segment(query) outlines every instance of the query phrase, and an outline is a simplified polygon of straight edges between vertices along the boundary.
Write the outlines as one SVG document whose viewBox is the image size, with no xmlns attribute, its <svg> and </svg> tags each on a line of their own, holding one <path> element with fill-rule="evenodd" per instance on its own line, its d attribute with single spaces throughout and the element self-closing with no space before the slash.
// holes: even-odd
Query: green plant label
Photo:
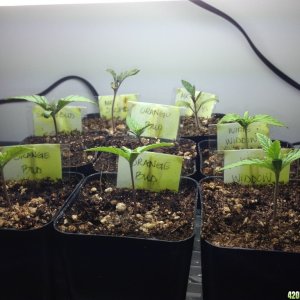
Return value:
<svg viewBox="0 0 300 300">
<path fill-rule="evenodd" d="M 153 191 L 162 191 L 167 189 L 177 192 L 179 187 L 183 157 L 168 154 L 149 152 L 144 152 L 138 156 L 133 165 L 133 171 L 135 186 L 138 189 L 143 189 Z M 129 164 L 123 157 L 119 157 L 118 166 L 117 187 L 124 188 L 131 188 L 131 180 Z"/>
<path fill-rule="evenodd" d="M 57 126 L 59 132 L 70 132 L 74 130 L 82 131 L 82 111 L 86 107 L 74 106 L 66 106 L 60 110 L 56 115 Z M 53 135 L 55 134 L 54 122 L 52 117 L 46 118 L 43 115 L 43 109 L 39 106 L 34 106 L 33 112 L 34 136 L 41 136 L 46 134 Z"/>
<path fill-rule="evenodd" d="M 130 117 L 143 127 L 149 124 L 152 125 L 146 128 L 142 135 L 148 137 L 160 138 L 168 140 L 175 140 L 177 137 L 179 125 L 180 115 L 180 111 L 179 107 L 167 105 L 156 104 L 152 103 L 138 102 L 129 102 L 129 112 Z"/>
<path fill-rule="evenodd" d="M 138 101 L 140 97 L 136 94 L 124 94 L 122 95 L 117 95 L 116 98 L 114 108 L 114 117 L 122 120 L 126 119 L 127 114 L 128 110 L 128 101 Z M 113 100 L 113 96 L 112 95 L 109 95 L 105 96 L 99 96 L 98 99 L 100 114 L 103 119 L 111 120 L 111 113 Z"/>
<path fill-rule="evenodd" d="M 236 182 L 240 184 L 247 185 L 257 184 L 262 185 L 270 184 L 275 182 L 275 176 L 273 172 L 269 169 L 252 165 L 245 165 L 242 166 L 224 170 L 224 182 L 229 183 Z M 264 159 L 264 153 L 262 149 L 242 149 L 240 150 L 224 150 L 224 166 L 246 159 L 255 158 Z M 287 183 L 289 179 L 290 166 L 286 166 L 281 172 L 280 177 L 280 182 Z M 284 148 L 282 151 L 286 151 Z"/>
<path fill-rule="evenodd" d="M 4 168 L 4 175 L 6 179 L 32 179 L 37 180 L 45 178 L 50 178 L 55 180 L 62 178 L 62 174 L 61 153 L 59 144 L 33 144 L 29 145 L 23 145 L 33 148 L 33 149 L 18 156 L 8 162 Z M 12 146 L 5 146 L 8 147 L 14 147 Z"/>
<path fill-rule="evenodd" d="M 242 126 L 237 123 L 228 123 L 224 124 L 217 124 L 217 150 L 224 150 L 245 149 L 246 147 L 246 140 L 245 133 Z M 261 133 L 269 137 L 269 127 L 264 123 L 255 122 L 249 125 L 247 130 L 248 142 L 248 146 L 250 149 L 261 148 L 260 144 L 257 138 L 256 133 Z"/>
<path fill-rule="evenodd" d="M 209 99 L 213 99 L 215 101 L 209 101 L 204 104 L 203 104 L 198 112 L 198 117 L 209 118 L 211 117 L 214 108 L 217 101 L 217 96 L 214 94 L 203 92 L 202 93 L 198 101 L 198 102 L 200 106 L 202 101 L 203 102 Z M 189 105 L 194 105 L 190 97 L 190 95 L 186 90 L 185 88 L 178 88 L 176 91 L 175 105 L 181 107 L 183 106 L 182 102 L 185 102 L 191 104 Z M 192 116 L 193 114 L 192 110 L 190 108 L 186 107 L 184 116 Z M 201 91 L 196 91 L 196 95 L 197 97 L 200 92 Z"/>
</svg>

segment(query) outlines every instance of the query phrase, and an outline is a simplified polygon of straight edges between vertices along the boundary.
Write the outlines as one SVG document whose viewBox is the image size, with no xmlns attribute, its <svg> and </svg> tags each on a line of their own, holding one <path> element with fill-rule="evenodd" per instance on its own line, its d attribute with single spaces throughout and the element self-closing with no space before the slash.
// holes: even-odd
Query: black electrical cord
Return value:
<svg viewBox="0 0 300 300">
<path fill-rule="evenodd" d="M 191 2 L 202 8 L 207 10 L 223 18 L 235 26 L 244 36 L 255 53 L 268 68 L 269 68 L 278 76 L 283 80 L 298 90 L 300 90 L 300 84 L 294 80 L 284 73 L 279 69 L 272 63 L 259 51 L 250 38 L 243 28 L 231 17 L 218 9 L 201 0 L 188 0 Z"/>
<path fill-rule="evenodd" d="M 70 76 L 66 76 L 58 80 L 51 85 L 47 88 L 41 92 L 36 94 L 37 95 L 44 96 L 54 89 L 59 85 L 65 81 L 74 79 L 79 81 L 85 84 L 88 88 L 93 96 L 97 99 L 98 95 L 99 95 L 97 91 L 91 83 L 87 80 L 79 76 L 73 75 L 68 75 Z M 11 99 L 8 103 L 8 101 L 4 99 L 0 99 L 0 104 L 15 103 L 20 102 L 24 102 L 24 100 L 16 99 Z"/>
</svg>

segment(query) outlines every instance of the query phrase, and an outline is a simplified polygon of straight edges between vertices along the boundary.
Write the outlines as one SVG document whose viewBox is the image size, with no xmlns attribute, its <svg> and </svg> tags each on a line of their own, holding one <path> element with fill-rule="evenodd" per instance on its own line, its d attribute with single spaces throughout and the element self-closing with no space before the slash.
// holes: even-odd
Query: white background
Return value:
<svg viewBox="0 0 300 300">
<path fill-rule="evenodd" d="M 300 140 L 299 128 L 300 92 L 284 82 L 269 70 L 256 56 L 241 33 L 229 22 L 187 1 L 170 1 L 166 2 L 134 3 L 113 3 L 78 5 L 0 7 L 0 98 L 21 95 L 29 95 L 40 92 L 62 77 L 72 75 L 84 77 L 94 85 L 100 95 L 111 94 L 110 84 L 111 76 L 105 70 L 111 67 L 118 72 L 133 68 L 141 69 L 140 74 L 126 80 L 120 90 L 121 93 L 139 93 L 142 101 L 167 104 L 174 104 L 175 89 L 181 86 L 181 78 L 196 84 L 197 89 L 217 94 L 220 101 L 216 106 L 215 112 L 227 113 L 229 112 L 242 113 L 247 110 L 252 114 L 263 113 L 272 115 L 287 124 L 288 129 L 277 128 L 271 131 L 272 137 L 293 142 Z M 260 51 L 281 70 L 298 82 L 300 81 L 300 0 L 205 0 L 210 4 L 222 10 L 242 25 Z M 12 105 L 0 105 L 0 141 L 18 141 L 32 133 L 31 110 L 32 104 L 24 103 Z M 76 94 L 91 96 L 85 86 L 79 82 L 72 80 L 63 84 L 48 95 L 50 99 Z M 97 111 L 96 107 L 89 105 L 87 112 Z"/>
</svg>

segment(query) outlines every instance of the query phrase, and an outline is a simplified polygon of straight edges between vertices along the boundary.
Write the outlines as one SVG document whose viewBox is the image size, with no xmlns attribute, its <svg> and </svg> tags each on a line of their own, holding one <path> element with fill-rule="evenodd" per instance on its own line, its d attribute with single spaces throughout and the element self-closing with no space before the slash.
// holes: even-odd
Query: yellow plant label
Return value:
<svg viewBox="0 0 300 300">
<path fill-rule="evenodd" d="M 116 98 L 114 108 L 114 118 L 117 118 L 121 120 L 127 119 L 126 118 L 128 110 L 128 102 L 131 101 L 138 101 L 138 95 L 136 94 L 125 94 L 121 95 L 118 95 Z M 100 114 L 103 119 L 111 120 L 113 97 L 112 95 L 108 95 L 106 96 L 99 96 L 98 100 L 99 106 Z"/>
<path fill-rule="evenodd" d="M 131 118 L 142 127 L 151 124 L 150 126 L 146 128 L 142 135 L 148 137 L 160 138 L 168 140 L 176 140 L 178 132 L 180 115 L 180 111 L 179 107 L 167 105 L 156 104 L 152 103 L 138 102 L 129 102 L 129 111 L 128 113 Z"/>
<path fill-rule="evenodd" d="M 202 106 L 198 112 L 198 117 L 209 118 L 211 117 L 214 108 L 217 101 L 217 96 L 214 94 L 209 93 L 205 92 L 202 92 L 200 97 L 198 100 L 198 105 Z M 183 88 L 179 88 L 176 90 L 176 94 L 175 105 L 181 107 L 185 107 L 185 115 L 187 116 L 191 116 L 193 115 L 193 111 L 189 108 L 184 105 L 183 102 L 188 103 L 193 106 L 193 103 L 190 97 L 190 94 Z M 202 105 L 200 104 L 203 102 L 209 99 L 213 99 L 212 100 L 207 102 Z M 196 96 L 198 96 L 200 92 L 201 91 L 196 91 Z"/>
<path fill-rule="evenodd" d="M 74 130 L 82 131 L 82 111 L 85 107 L 73 106 L 66 106 L 56 114 L 56 120 L 57 124 L 58 132 L 70 132 Z M 33 112 L 34 136 L 42 136 L 47 134 L 50 135 L 54 135 L 55 131 L 54 122 L 52 117 L 46 118 L 43 115 L 43 109 L 39 106 L 34 106 Z"/>
<path fill-rule="evenodd" d="M 242 126 L 237 123 L 228 123 L 224 124 L 217 124 L 217 150 L 226 150 L 243 149 L 247 148 L 246 145 L 246 138 L 245 133 Z M 260 133 L 269 136 L 269 127 L 264 123 L 255 122 L 249 125 L 247 130 L 248 142 L 248 148 L 250 149 L 261 148 L 260 144 L 257 138 L 256 133 Z"/>
<path fill-rule="evenodd" d="M 50 178 L 54 180 L 62 178 L 62 174 L 61 153 L 59 144 L 32 144 L 23 146 L 33 148 L 27 152 L 23 153 L 11 160 L 5 165 L 4 170 L 4 175 L 6 179 L 30 179 L 37 180 L 46 178 Z M 5 146 L 8 147 L 6 148 L 15 146 Z"/>
<path fill-rule="evenodd" d="M 180 180 L 183 159 L 182 157 L 168 154 L 149 152 L 142 152 L 134 162 L 133 167 L 133 172 L 135 187 L 137 189 L 142 189 L 159 192 L 160 191 L 167 190 L 178 191 Z M 117 187 L 124 188 L 132 188 L 130 170 L 128 161 L 122 157 L 119 157 L 118 166 L 117 183 Z"/>
<path fill-rule="evenodd" d="M 275 177 L 274 172 L 266 168 L 260 167 L 253 165 L 249 166 L 245 165 L 247 166 L 242 166 L 224 170 L 224 182 L 227 183 L 237 182 L 237 183 L 245 185 L 253 185 L 251 184 L 264 185 L 271 184 L 275 182 Z M 264 153 L 262 149 L 243 149 L 241 150 L 224 150 L 224 166 L 246 159 L 251 159 L 255 158 L 264 159 Z M 280 182 L 287 183 L 289 179 L 290 166 L 286 166 L 281 172 L 280 177 Z M 286 151 L 284 148 L 282 151 Z"/>
</svg>

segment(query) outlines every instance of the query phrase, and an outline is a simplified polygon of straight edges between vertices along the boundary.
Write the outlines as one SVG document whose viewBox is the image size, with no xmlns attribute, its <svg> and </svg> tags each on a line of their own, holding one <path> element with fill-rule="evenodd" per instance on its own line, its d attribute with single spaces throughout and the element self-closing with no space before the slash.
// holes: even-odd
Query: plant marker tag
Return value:
<svg viewBox="0 0 300 300">
<path fill-rule="evenodd" d="M 50 178 L 54 180 L 62 178 L 62 174 L 61 153 L 59 144 L 31 144 L 29 145 L 21 145 L 23 146 L 33 148 L 33 149 L 18 156 L 11 160 L 5 165 L 4 169 L 4 173 L 5 179 L 13 179 L 17 180 L 22 179 L 30 179 L 37 180 L 46 178 Z M 3 148 L 13 147 L 15 146 L 7 146 Z"/>
<path fill-rule="evenodd" d="M 271 184 L 275 182 L 275 177 L 274 173 L 270 170 L 266 168 L 260 167 L 253 165 L 245 165 L 247 166 L 242 166 L 224 170 L 224 182 L 227 183 L 237 182 L 237 183 L 245 185 L 253 185 L 251 184 L 264 185 Z M 232 164 L 241 160 L 252 158 L 264 159 L 264 153 L 262 149 L 242 149 L 240 150 L 224 150 L 224 165 Z M 290 167 L 286 166 L 280 173 L 280 182 L 288 183 L 289 177 Z M 283 151 L 287 151 L 284 148 Z"/>
<path fill-rule="evenodd" d="M 74 130 L 82 131 L 82 110 L 86 107 L 74 106 L 66 106 L 58 112 L 56 116 L 58 131 L 61 132 L 70 132 Z M 35 136 L 42 136 L 46 134 L 53 135 L 55 134 L 55 129 L 53 119 L 52 117 L 46 118 L 43 115 L 43 109 L 39 106 L 34 106 L 33 111 L 34 133 Z"/>
<path fill-rule="evenodd" d="M 198 112 L 198 117 L 209 118 L 211 117 L 214 108 L 217 101 L 217 96 L 214 94 L 209 93 L 205 92 L 202 92 L 202 93 L 199 100 L 198 101 L 202 102 L 209 99 L 213 99 L 216 101 L 208 101 L 207 103 L 203 104 L 199 111 Z M 186 90 L 185 88 L 178 88 L 176 91 L 175 105 L 181 107 L 182 107 L 182 102 L 186 102 L 192 105 L 193 105 L 193 103 L 190 97 L 190 95 Z M 187 107 L 185 111 L 185 116 L 192 116 L 193 114 L 192 110 L 191 109 Z M 200 92 L 201 91 L 196 91 L 196 95 L 197 97 Z"/>
<path fill-rule="evenodd" d="M 228 123 L 224 124 L 217 124 L 217 150 L 229 150 L 244 149 L 246 148 L 244 131 L 241 125 L 237 123 Z M 248 136 L 248 144 L 249 148 L 261 148 L 260 144 L 256 136 L 256 133 L 260 133 L 265 135 L 269 137 L 270 132 L 269 127 L 264 123 L 256 122 L 249 125 L 247 130 Z"/>
<path fill-rule="evenodd" d="M 132 119 L 142 126 L 145 126 L 149 124 L 153 124 L 146 128 L 142 135 L 148 137 L 160 138 L 168 140 L 175 140 L 177 137 L 179 125 L 180 117 L 180 111 L 179 107 L 168 105 L 164 105 L 151 103 L 141 102 L 129 102 L 129 111 L 128 113 Z"/>
<path fill-rule="evenodd" d="M 138 95 L 136 94 L 125 94 L 121 95 L 117 95 L 116 97 L 114 109 L 114 117 L 119 119 L 122 120 L 126 119 L 127 114 L 128 110 L 128 101 L 138 101 Z M 108 95 L 106 96 L 99 96 L 98 99 L 100 114 L 102 118 L 107 120 L 111 120 L 111 112 L 112 108 L 113 96 L 112 95 Z"/>
<path fill-rule="evenodd" d="M 134 162 L 133 167 L 134 180 L 136 189 L 143 189 L 157 192 L 165 190 L 171 190 L 177 192 L 179 187 L 182 166 L 183 158 L 179 156 L 161 153 L 149 152 L 146 151 L 139 155 Z M 117 183 L 117 187 L 122 188 L 132 188 L 129 164 L 127 160 L 122 157 L 119 157 L 118 166 Z"/>
</svg>

